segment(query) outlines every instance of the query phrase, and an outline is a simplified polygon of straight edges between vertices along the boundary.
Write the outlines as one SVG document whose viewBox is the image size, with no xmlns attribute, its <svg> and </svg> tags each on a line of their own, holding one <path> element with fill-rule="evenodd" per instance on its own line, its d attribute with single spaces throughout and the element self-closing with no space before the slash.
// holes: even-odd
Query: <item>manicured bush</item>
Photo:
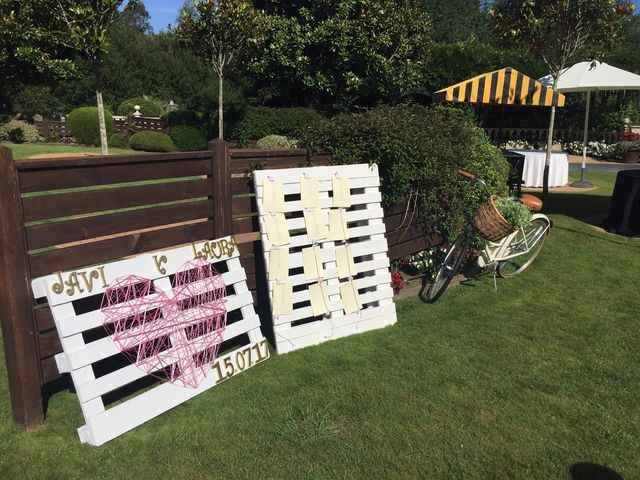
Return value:
<svg viewBox="0 0 640 480">
<path fill-rule="evenodd" d="M 162 106 L 151 100 L 140 97 L 126 99 L 119 105 L 116 111 L 117 115 L 121 116 L 125 116 L 133 114 L 135 105 L 139 105 L 141 115 L 147 117 L 160 117 L 164 110 Z"/>
<path fill-rule="evenodd" d="M 22 141 L 25 142 L 34 143 L 44 141 L 40 136 L 36 127 L 26 122 L 18 120 L 10 120 L 10 121 L 0 124 L 0 141 L 5 141 L 10 140 L 11 132 L 17 129 L 21 131 Z M 14 136 L 20 135 L 15 133 L 14 132 Z"/>
<path fill-rule="evenodd" d="M 67 117 L 66 121 L 67 127 L 70 131 L 72 135 L 79 144 L 88 145 L 100 145 L 100 135 L 98 115 L 98 107 L 81 107 L 72 111 Z M 105 108 L 105 122 L 108 139 L 115 131 L 115 124 L 111 112 Z"/>
<path fill-rule="evenodd" d="M 268 135 L 282 135 L 290 137 L 297 137 L 299 133 L 310 127 L 323 121 L 324 117 L 315 110 L 307 108 L 280 108 L 258 107 L 251 107 L 247 109 L 244 117 L 232 130 L 230 138 L 237 140 L 240 144 L 245 145 L 251 141 L 259 139 Z"/>
<path fill-rule="evenodd" d="M 183 151 L 193 151 L 206 149 L 207 145 L 207 141 L 206 137 L 202 131 L 196 127 L 185 125 L 178 125 L 171 128 L 170 136 L 178 150 Z"/>
<path fill-rule="evenodd" d="M 276 135 L 269 135 L 262 138 L 257 141 L 257 147 L 264 149 L 284 149 L 295 148 L 296 142 L 289 140 L 286 136 Z"/>
<path fill-rule="evenodd" d="M 129 145 L 130 149 L 151 152 L 170 152 L 176 150 L 176 146 L 168 135 L 159 132 L 147 131 L 143 131 L 134 134 L 129 139 Z"/>
<path fill-rule="evenodd" d="M 378 165 L 382 183 L 383 200 L 386 205 L 405 204 L 409 201 L 409 214 L 419 216 L 426 233 L 435 232 L 447 235 L 456 235 L 466 223 L 485 196 L 479 188 L 473 189 L 457 175 L 457 169 L 465 169 L 485 179 L 493 193 L 505 194 L 509 165 L 496 147 L 492 146 L 483 131 L 477 127 L 458 109 L 438 106 L 430 108 L 414 105 L 400 105 L 395 107 L 381 106 L 359 114 L 343 114 L 310 129 L 300 137 L 300 143 L 312 151 L 326 148 L 332 155 L 332 162 L 341 164 L 374 163 Z"/>
<path fill-rule="evenodd" d="M 114 133 L 109 139 L 108 144 L 110 147 L 121 148 L 127 148 L 128 146 L 128 142 L 124 135 L 123 135 L 119 133 Z"/>
</svg>

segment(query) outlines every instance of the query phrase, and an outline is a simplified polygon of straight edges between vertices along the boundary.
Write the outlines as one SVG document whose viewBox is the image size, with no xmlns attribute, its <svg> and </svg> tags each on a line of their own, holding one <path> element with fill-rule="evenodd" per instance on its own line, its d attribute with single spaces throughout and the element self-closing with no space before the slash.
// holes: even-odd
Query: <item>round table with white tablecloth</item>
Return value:
<svg viewBox="0 0 640 480">
<path fill-rule="evenodd" d="M 518 150 L 512 150 L 525 156 L 523 175 L 524 187 L 542 187 L 544 170 L 546 155 L 546 151 Z M 551 152 L 549 172 L 549 187 L 565 186 L 568 182 L 568 154 L 564 152 Z"/>
</svg>

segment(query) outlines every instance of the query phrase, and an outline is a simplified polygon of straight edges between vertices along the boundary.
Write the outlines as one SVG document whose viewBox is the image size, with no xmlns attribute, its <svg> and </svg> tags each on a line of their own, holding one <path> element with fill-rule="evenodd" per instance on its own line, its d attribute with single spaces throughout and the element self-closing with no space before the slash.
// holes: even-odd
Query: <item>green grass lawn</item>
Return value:
<svg viewBox="0 0 640 480">
<path fill-rule="evenodd" d="M 101 147 L 90 147 L 75 145 L 61 145 L 39 144 L 15 144 L 8 142 L 2 142 L 1 145 L 10 148 L 13 153 L 13 158 L 18 159 L 28 158 L 34 155 L 54 153 L 58 154 L 63 153 L 71 153 L 75 154 L 82 153 L 90 153 L 101 154 Z M 142 153 L 130 149 L 114 148 L 110 148 L 108 153 L 121 155 Z"/>
<path fill-rule="evenodd" d="M 555 226 L 539 259 L 521 277 L 498 281 L 497 292 L 489 275 L 448 290 L 436 305 L 427 305 L 414 298 L 398 301 L 398 325 L 272 358 L 266 362 L 99 448 L 80 444 L 75 429 L 84 423 L 75 394 L 68 392 L 57 393 L 48 400 L 46 424 L 34 432 L 24 433 L 11 422 L 5 367 L 0 363 L 0 478 L 130 478 L 379 479 L 390 478 L 479 479 L 571 479 L 571 466 L 584 462 L 608 466 L 628 480 L 640 478 L 640 314 L 640 241 L 601 233 L 579 220 L 586 215 L 607 210 L 615 173 L 588 174 L 600 188 L 583 194 L 551 194 L 546 202 Z"/>
</svg>

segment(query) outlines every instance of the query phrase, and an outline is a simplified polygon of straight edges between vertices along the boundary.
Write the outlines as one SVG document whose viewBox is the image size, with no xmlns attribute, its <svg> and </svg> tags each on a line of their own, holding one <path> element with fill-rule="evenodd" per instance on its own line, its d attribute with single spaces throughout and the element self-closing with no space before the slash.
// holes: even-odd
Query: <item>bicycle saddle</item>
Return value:
<svg viewBox="0 0 640 480">
<path fill-rule="evenodd" d="M 519 198 L 520 201 L 527 206 L 528 209 L 533 212 L 537 212 L 542 209 L 543 203 L 539 198 L 533 195 L 527 194 L 522 194 Z"/>
</svg>

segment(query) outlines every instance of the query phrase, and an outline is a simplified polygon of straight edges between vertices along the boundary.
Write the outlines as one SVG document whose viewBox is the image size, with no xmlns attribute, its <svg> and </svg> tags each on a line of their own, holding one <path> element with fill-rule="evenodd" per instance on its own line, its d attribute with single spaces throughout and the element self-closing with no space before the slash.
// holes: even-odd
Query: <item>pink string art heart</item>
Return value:
<svg viewBox="0 0 640 480">
<path fill-rule="evenodd" d="M 211 370 L 210 365 L 215 361 L 222 340 L 227 318 L 226 299 L 226 287 L 221 275 L 206 261 L 199 259 L 184 264 L 175 275 L 170 293 L 154 289 L 152 280 L 134 275 L 119 277 L 111 283 L 104 293 L 101 309 L 104 317 L 103 324 L 112 335 L 112 339 L 122 353 L 148 374 L 184 387 L 196 388 Z"/>
</svg>

